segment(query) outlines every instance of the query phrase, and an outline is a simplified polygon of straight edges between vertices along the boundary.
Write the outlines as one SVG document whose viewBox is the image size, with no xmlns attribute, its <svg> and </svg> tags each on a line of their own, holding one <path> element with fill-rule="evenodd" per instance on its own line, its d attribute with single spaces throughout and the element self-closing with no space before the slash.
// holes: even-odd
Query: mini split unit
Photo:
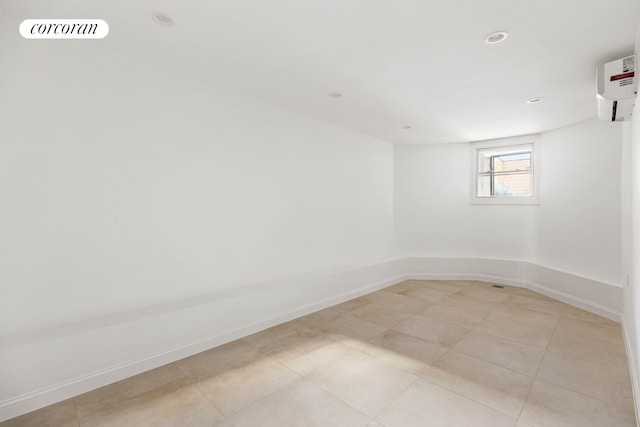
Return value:
<svg viewBox="0 0 640 427">
<path fill-rule="evenodd" d="M 637 77 L 635 76 L 636 60 L 635 54 L 627 57 L 603 64 L 598 67 L 597 74 L 597 101 L 598 115 L 600 119 L 614 122 L 628 120 L 631 118 L 636 99 L 638 83 Z"/>
</svg>

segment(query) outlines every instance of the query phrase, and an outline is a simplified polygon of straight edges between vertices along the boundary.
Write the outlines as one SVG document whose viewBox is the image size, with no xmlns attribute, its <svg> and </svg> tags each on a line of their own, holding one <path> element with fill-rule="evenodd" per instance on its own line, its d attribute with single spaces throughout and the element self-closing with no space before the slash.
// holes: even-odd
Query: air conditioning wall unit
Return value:
<svg viewBox="0 0 640 427">
<path fill-rule="evenodd" d="M 598 117 L 603 120 L 616 122 L 630 119 L 632 114 L 636 99 L 638 83 L 637 75 L 635 75 L 636 61 L 635 55 L 602 64 L 598 67 L 597 74 L 597 101 Z"/>
</svg>

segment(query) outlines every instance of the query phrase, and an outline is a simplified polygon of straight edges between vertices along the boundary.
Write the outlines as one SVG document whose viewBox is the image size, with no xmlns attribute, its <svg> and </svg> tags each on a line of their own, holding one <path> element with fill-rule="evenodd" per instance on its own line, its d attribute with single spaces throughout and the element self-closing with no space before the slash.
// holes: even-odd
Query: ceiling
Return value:
<svg viewBox="0 0 640 427">
<path fill-rule="evenodd" d="M 596 116 L 595 73 L 597 65 L 632 53 L 640 18 L 640 0 L 451 0 L 445 1 L 389 0 L 268 0 L 113 1 L 102 0 L 25 0 L 0 3 L 1 24 L 15 33 L 2 43 L 39 43 L 19 38 L 18 23 L 27 18 L 102 18 L 110 24 L 110 34 L 101 41 L 82 41 L 75 49 L 102 49 L 105 53 L 145 60 L 298 112 L 393 143 L 433 143 L 473 141 L 542 132 Z M 502 44 L 486 45 L 485 36 L 500 29 L 510 34 Z M 176 23 L 171 27 L 159 26 L 151 17 L 158 12 L 169 14 Z M 544 100 L 534 105 L 525 102 L 534 96 Z M 343 95 L 337 99 L 328 95 L 335 92 Z"/>
</svg>

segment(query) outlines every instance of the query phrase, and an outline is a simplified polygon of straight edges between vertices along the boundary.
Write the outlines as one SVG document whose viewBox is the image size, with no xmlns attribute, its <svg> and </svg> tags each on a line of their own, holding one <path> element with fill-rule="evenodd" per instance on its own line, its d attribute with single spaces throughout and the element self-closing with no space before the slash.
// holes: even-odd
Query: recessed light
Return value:
<svg viewBox="0 0 640 427">
<path fill-rule="evenodd" d="M 329 92 L 329 97 L 334 98 L 341 98 L 342 96 L 342 94 L 337 92 L 331 92 L 330 94 Z"/>
<path fill-rule="evenodd" d="M 533 104 L 541 102 L 543 98 L 539 97 L 535 97 L 526 101 L 526 103 L 531 104 Z"/>
<path fill-rule="evenodd" d="M 504 31 L 497 31 L 486 36 L 484 40 L 485 44 L 497 44 L 504 41 L 507 37 L 508 33 Z"/>
<path fill-rule="evenodd" d="M 154 21 L 159 24 L 165 26 L 170 27 L 175 25 L 175 23 L 171 16 L 167 14 L 163 13 L 154 13 L 152 16 Z"/>
</svg>

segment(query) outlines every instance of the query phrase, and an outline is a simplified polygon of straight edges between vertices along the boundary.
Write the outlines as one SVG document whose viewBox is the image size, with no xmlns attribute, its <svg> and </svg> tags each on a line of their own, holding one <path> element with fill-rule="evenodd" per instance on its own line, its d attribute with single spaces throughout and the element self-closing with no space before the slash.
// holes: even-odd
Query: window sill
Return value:
<svg viewBox="0 0 640 427">
<path fill-rule="evenodd" d="M 484 198 L 477 198 L 473 197 L 471 201 L 470 205 L 540 205 L 539 199 L 534 197 L 520 198 L 515 197 L 507 198 L 492 198 L 488 197 Z"/>
</svg>

